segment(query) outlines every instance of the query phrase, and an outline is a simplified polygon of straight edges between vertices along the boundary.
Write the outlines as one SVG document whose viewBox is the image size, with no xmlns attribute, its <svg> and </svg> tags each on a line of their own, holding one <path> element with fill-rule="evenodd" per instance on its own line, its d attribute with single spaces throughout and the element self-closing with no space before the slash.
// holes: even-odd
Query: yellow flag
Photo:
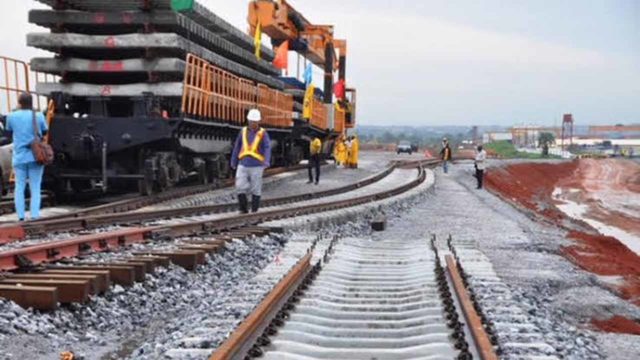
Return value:
<svg viewBox="0 0 640 360">
<path fill-rule="evenodd" d="M 261 34 L 262 36 L 261 24 L 259 20 L 258 22 L 254 36 L 255 54 L 256 57 L 259 61 L 261 58 Z"/>
<path fill-rule="evenodd" d="M 307 88 L 305 94 L 303 104 L 303 118 L 308 119 L 312 118 L 313 103 L 314 89 L 314 85 L 310 84 Z"/>
</svg>

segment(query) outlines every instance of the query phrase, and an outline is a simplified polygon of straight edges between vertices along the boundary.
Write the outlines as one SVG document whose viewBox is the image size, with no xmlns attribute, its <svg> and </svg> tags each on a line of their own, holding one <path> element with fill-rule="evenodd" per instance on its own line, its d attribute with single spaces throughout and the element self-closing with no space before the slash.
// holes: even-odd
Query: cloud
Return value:
<svg viewBox="0 0 640 360">
<path fill-rule="evenodd" d="M 639 121 L 640 113 L 635 105 L 640 95 L 640 53 L 637 47 L 623 48 L 624 40 L 637 45 L 637 33 L 626 29 L 637 28 L 637 20 L 612 14 L 604 17 L 598 7 L 581 6 L 578 14 L 569 13 L 573 6 L 532 6 L 529 2 L 520 3 L 489 1 L 490 11 L 483 11 L 474 1 L 452 0 L 326 0 L 320 4 L 315 0 L 291 0 L 312 22 L 334 24 L 337 38 L 346 38 L 349 42 L 348 77 L 349 84 L 358 88 L 358 120 L 364 124 L 509 124 L 520 121 L 548 123 L 565 112 L 573 112 L 581 123 L 626 122 Z M 2 23 L 12 31 L 3 33 L 3 53 L 26 60 L 40 52 L 26 47 L 25 36 L 28 31 L 44 31 L 27 24 L 27 9 L 42 5 L 32 0 L 0 0 L 0 11 L 14 14 Z M 214 12 L 240 29 L 246 30 L 247 1 L 198 0 Z M 604 40 L 619 39 L 617 53 L 602 44 Z M 589 19 L 574 23 L 562 20 L 574 16 Z M 322 74 L 317 70 L 315 76 L 317 85 L 322 86 Z M 521 24 L 529 24 L 533 16 L 536 21 L 523 32 Z M 290 74 L 296 74 L 292 64 Z"/>
<path fill-rule="evenodd" d="M 516 68 L 530 67 L 563 69 L 628 65 L 632 60 L 619 56 L 614 57 L 594 50 L 575 48 L 525 37 L 520 35 L 491 31 L 445 21 L 440 19 L 413 15 L 395 15 L 371 13 L 354 19 L 340 15 L 336 15 L 336 22 L 342 25 L 337 30 L 337 34 L 344 33 L 350 42 L 350 47 L 355 53 L 368 59 L 367 65 L 376 65 L 382 61 L 403 65 L 409 65 L 420 63 L 496 64 Z"/>
</svg>

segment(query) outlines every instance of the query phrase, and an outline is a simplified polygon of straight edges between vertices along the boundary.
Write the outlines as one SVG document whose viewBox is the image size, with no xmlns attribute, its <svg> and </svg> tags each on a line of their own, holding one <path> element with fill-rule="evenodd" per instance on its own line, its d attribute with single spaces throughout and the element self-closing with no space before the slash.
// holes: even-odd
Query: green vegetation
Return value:
<svg viewBox="0 0 640 360">
<path fill-rule="evenodd" d="M 542 153 L 543 157 L 548 157 L 549 155 L 549 146 L 555 143 L 555 135 L 552 133 L 548 132 L 544 132 L 539 134 L 538 142 L 540 147 L 542 148 Z"/>
<path fill-rule="evenodd" d="M 497 141 L 489 144 L 485 144 L 484 147 L 487 152 L 493 153 L 500 157 L 505 158 L 511 159 L 515 158 L 530 159 L 539 159 L 544 158 L 542 154 L 523 152 L 517 151 L 513 144 L 508 141 Z M 549 155 L 548 158 L 560 158 L 557 156 L 553 155 Z"/>
</svg>

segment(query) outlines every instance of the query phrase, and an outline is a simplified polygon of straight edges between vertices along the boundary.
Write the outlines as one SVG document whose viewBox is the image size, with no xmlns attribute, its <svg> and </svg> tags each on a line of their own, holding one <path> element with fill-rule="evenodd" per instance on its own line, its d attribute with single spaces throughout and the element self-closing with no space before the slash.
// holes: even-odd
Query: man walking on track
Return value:
<svg viewBox="0 0 640 360">
<path fill-rule="evenodd" d="M 313 182 L 313 170 L 315 167 L 315 185 L 318 185 L 319 181 L 320 173 L 320 164 L 322 148 L 322 141 L 317 137 L 315 137 L 310 144 L 310 156 L 308 166 L 309 184 Z"/>
<path fill-rule="evenodd" d="M 248 126 L 243 127 L 235 142 L 231 159 L 231 168 L 237 169 L 235 185 L 237 192 L 239 207 L 241 213 L 248 213 L 248 195 L 252 194 L 251 209 L 252 212 L 257 212 L 260 206 L 260 202 L 262 186 L 262 180 L 264 169 L 270 167 L 271 151 L 271 147 L 269 135 L 259 124 L 261 120 L 261 112 L 257 109 L 251 109 L 247 116 Z"/>
<path fill-rule="evenodd" d="M 486 152 L 481 145 L 477 147 L 477 152 L 475 158 L 475 163 L 477 183 L 477 189 L 481 189 L 483 186 L 483 180 L 484 172 L 486 164 L 485 165 L 486 157 Z"/>
<path fill-rule="evenodd" d="M 32 105 L 32 95 L 28 93 L 21 93 L 18 100 L 21 109 L 15 111 L 8 115 L 6 130 L 7 135 L 13 137 L 13 167 L 15 175 L 15 188 L 14 201 L 19 221 L 25 221 L 25 194 L 27 179 L 29 182 L 30 196 L 30 214 L 32 220 L 38 219 L 39 215 L 41 199 L 41 185 L 44 169 L 44 165 L 38 163 L 32 150 L 32 143 L 39 138 L 41 139 L 48 131 L 47 125 L 43 114 L 35 111 Z"/>
</svg>

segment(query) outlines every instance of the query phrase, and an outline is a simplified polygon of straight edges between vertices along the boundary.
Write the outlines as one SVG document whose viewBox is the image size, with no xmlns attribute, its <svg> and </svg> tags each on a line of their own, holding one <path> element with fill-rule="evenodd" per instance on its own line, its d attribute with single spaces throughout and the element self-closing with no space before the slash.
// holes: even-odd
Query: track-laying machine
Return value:
<svg viewBox="0 0 640 360">
<path fill-rule="evenodd" d="M 59 76 L 59 81 L 37 83 L 37 92 L 52 99 L 50 137 L 57 159 L 47 172 L 57 193 L 113 188 L 128 189 L 137 185 L 141 193 L 149 194 L 169 188 L 189 178 L 205 183 L 229 176 L 229 158 L 233 141 L 244 124 L 247 111 L 257 106 L 263 114 L 262 126 L 269 130 L 273 143 L 273 165 L 282 166 L 299 162 L 308 150 L 308 141 L 315 136 L 325 139 L 325 153 L 330 154 L 334 140 L 355 124 L 355 90 L 347 88 L 342 97 L 336 98 L 333 93 L 335 72 L 344 86 L 346 67 L 346 41 L 333 39 L 333 27 L 314 25 L 285 1 L 256 0 L 249 3 L 249 33 L 242 32 L 196 1 L 174 0 L 39 0 L 51 9 L 31 10 L 29 22 L 48 28 L 50 32 L 28 34 L 28 46 L 53 52 L 55 57 L 31 59 L 32 70 Z M 288 40 L 292 49 L 325 72 L 324 88 L 313 97 L 311 115 L 304 119 L 302 115 L 305 84 L 296 78 L 281 77 L 281 71 L 273 66 L 274 50 L 259 44 L 261 56 L 256 56 L 255 30 L 258 23 L 275 47 Z"/>
</svg>

